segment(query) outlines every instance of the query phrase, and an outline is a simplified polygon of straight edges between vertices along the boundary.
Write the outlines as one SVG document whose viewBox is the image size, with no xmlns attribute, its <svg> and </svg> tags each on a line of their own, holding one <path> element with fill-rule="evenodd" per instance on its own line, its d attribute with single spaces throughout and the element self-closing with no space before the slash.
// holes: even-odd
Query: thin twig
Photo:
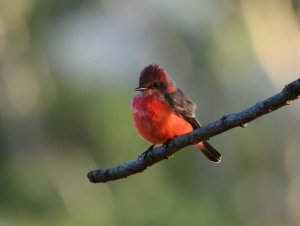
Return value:
<svg viewBox="0 0 300 226">
<path fill-rule="evenodd" d="M 152 165 L 162 160 L 167 159 L 181 149 L 189 145 L 195 144 L 201 141 L 217 135 L 235 127 L 245 127 L 249 122 L 254 120 L 257 118 L 276 110 L 282 106 L 289 105 L 300 96 L 300 78 L 288 84 L 287 84 L 281 92 L 267 99 L 257 103 L 247 109 L 240 112 L 231 114 L 224 116 L 220 119 L 210 123 L 185 135 L 178 136 L 167 142 L 162 146 L 154 148 L 145 155 L 141 155 L 135 160 L 122 163 L 118 166 L 107 168 L 103 168 L 91 171 L 87 175 L 90 181 L 96 183 L 117 180 L 143 171 Z"/>
</svg>

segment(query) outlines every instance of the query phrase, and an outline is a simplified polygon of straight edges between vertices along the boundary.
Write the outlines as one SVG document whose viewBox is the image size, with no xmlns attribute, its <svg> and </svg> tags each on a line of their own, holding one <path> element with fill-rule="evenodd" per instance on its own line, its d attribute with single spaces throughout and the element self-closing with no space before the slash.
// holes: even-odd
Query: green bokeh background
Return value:
<svg viewBox="0 0 300 226">
<path fill-rule="evenodd" d="M 142 173 L 128 178 L 105 184 L 91 184 L 85 176 L 90 170 L 113 165 L 134 159 L 150 145 L 138 136 L 133 126 L 129 106 L 137 83 L 140 70 L 149 63 L 158 63 L 167 69 L 177 83 L 198 105 L 197 113 L 203 125 L 230 113 L 239 111 L 278 92 L 285 84 L 298 78 L 300 73 L 300 61 L 299 2 L 287 0 L 237 0 L 217 1 L 203 0 L 173 1 L 59 0 L 0 0 L 0 226 L 24 225 L 28 226 L 125 225 L 243 225 L 248 226 L 257 225 L 300 225 L 300 166 L 299 137 L 300 125 L 298 101 L 291 105 L 250 123 L 246 129 L 237 128 L 215 137 L 210 141 L 224 156 L 221 164 L 214 164 L 208 161 L 192 147 L 186 148 L 170 160 L 161 162 Z"/>
</svg>

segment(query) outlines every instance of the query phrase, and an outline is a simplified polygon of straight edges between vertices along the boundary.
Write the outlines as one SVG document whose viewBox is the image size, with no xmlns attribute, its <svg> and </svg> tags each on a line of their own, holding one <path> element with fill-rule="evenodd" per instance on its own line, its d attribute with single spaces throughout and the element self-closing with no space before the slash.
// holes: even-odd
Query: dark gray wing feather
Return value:
<svg viewBox="0 0 300 226">
<path fill-rule="evenodd" d="M 180 116 L 192 125 L 193 129 L 197 129 L 197 128 L 201 127 L 201 125 L 199 121 L 196 117 L 195 112 L 196 108 L 196 104 L 191 100 L 191 98 L 186 95 L 179 89 L 175 91 L 170 93 L 165 93 L 165 95 L 164 96 L 167 102 L 174 111 Z M 217 163 L 221 161 L 221 154 L 206 141 L 203 141 L 202 144 L 203 145 L 200 149 L 205 156 L 212 161 Z"/>
<path fill-rule="evenodd" d="M 165 98 L 167 102 L 174 111 L 192 125 L 193 129 L 195 129 L 201 127 L 201 125 L 199 121 L 196 117 L 195 112 L 196 108 L 196 104 L 191 100 L 191 98 L 186 95 L 178 88 L 176 91 L 169 93 L 165 93 Z"/>
</svg>

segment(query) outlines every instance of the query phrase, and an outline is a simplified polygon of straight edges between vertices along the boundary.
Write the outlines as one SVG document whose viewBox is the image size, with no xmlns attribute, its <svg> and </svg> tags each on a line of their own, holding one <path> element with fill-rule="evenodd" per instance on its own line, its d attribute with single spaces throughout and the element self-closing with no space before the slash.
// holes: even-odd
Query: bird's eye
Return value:
<svg viewBox="0 0 300 226">
<path fill-rule="evenodd" d="M 161 85 L 157 82 L 153 83 L 153 88 L 157 88 Z"/>
</svg>

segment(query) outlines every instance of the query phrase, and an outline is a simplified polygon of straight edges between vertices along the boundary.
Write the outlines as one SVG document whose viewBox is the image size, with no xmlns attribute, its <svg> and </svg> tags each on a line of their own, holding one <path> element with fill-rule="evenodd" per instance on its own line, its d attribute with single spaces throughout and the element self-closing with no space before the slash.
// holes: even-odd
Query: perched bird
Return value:
<svg viewBox="0 0 300 226">
<path fill-rule="evenodd" d="M 201 127 L 201 125 L 195 114 L 196 104 L 176 86 L 175 82 L 173 81 L 164 68 L 160 67 L 156 64 L 152 64 L 142 69 L 139 79 L 139 86 L 135 89 L 137 92 L 134 96 L 131 103 L 131 110 L 135 127 L 140 135 L 149 142 L 154 145 L 162 144 L 175 136 L 184 134 L 190 132 L 194 129 Z M 195 145 L 209 160 L 219 163 L 221 160 L 221 154 L 206 141 L 203 141 Z"/>
</svg>

